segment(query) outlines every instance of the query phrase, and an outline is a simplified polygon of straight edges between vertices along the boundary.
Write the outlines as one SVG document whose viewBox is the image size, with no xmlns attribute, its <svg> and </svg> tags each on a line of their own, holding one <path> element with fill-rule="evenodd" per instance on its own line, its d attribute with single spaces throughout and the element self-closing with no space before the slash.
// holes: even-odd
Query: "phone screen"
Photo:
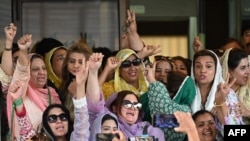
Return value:
<svg viewBox="0 0 250 141">
<path fill-rule="evenodd" d="M 155 114 L 153 117 L 153 126 L 161 128 L 174 128 L 179 126 L 179 124 L 177 120 L 173 114 Z"/>
<path fill-rule="evenodd" d="M 97 133 L 96 136 L 96 141 L 112 141 L 113 138 L 116 137 L 119 139 L 119 135 L 118 134 L 106 133 Z"/>
<path fill-rule="evenodd" d="M 154 141 L 154 137 L 150 136 L 145 136 L 147 137 L 141 136 L 138 136 L 134 137 L 130 137 L 129 136 L 128 141 Z"/>
</svg>

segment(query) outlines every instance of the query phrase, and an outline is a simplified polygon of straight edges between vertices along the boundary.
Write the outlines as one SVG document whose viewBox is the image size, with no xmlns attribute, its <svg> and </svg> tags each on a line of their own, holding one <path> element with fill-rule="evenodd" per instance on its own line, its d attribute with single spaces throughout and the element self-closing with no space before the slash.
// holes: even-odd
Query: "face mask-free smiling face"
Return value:
<svg viewBox="0 0 250 141">
<path fill-rule="evenodd" d="M 186 75 L 188 75 L 188 71 L 186 66 L 185 65 L 183 61 L 179 60 L 174 60 L 175 68 L 176 66 L 176 71 L 181 72 Z"/>
<path fill-rule="evenodd" d="M 237 78 L 235 83 L 233 84 L 236 86 L 240 87 L 247 84 L 249 77 L 250 72 L 249 68 L 248 59 L 246 58 L 244 58 L 240 60 L 238 66 L 233 70 L 229 70 L 230 76 L 232 78 Z"/>
<path fill-rule="evenodd" d="M 167 77 L 168 73 L 172 71 L 171 64 L 169 62 L 165 61 L 161 61 L 157 62 L 157 63 L 155 71 L 155 76 L 156 80 L 166 83 L 167 83 Z"/>
<path fill-rule="evenodd" d="M 132 56 L 129 56 L 126 60 L 121 63 L 120 70 L 120 74 L 121 78 L 125 80 L 127 83 L 132 84 L 136 83 L 137 82 L 138 84 L 139 72 L 140 67 L 141 63 L 141 60 L 134 55 L 130 55 Z"/>
<path fill-rule="evenodd" d="M 120 111 L 121 109 L 120 114 L 118 111 L 118 117 L 122 119 L 128 123 L 128 124 L 132 124 L 136 123 L 137 120 L 139 115 L 139 112 L 142 106 L 141 103 L 139 103 L 135 95 L 131 94 L 128 94 L 124 97 L 122 105 Z"/>
<path fill-rule="evenodd" d="M 195 119 L 195 123 L 198 131 L 199 136 L 201 141 L 214 141 L 216 137 L 217 132 L 216 125 L 214 119 L 210 114 L 206 113 L 200 115 Z"/>
</svg>

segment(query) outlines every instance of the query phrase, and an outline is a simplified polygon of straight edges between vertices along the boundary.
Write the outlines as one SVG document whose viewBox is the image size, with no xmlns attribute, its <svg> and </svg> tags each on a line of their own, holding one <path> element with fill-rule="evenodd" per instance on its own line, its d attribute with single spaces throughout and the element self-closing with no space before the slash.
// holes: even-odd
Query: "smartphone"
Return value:
<svg viewBox="0 0 250 141">
<path fill-rule="evenodd" d="M 179 126 L 179 124 L 177 120 L 173 114 L 154 114 L 153 116 L 152 123 L 154 127 L 165 128 L 174 128 Z"/>
<path fill-rule="evenodd" d="M 118 134 L 106 133 L 97 133 L 96 136 L 96 141 L 112 141 L 113 138 L 116 137 L 119 139 L 119 135 Z"/>
<path fill-rule="evenodd" d="M 135 137 L 130 137 L 129 136 L 128 141 L 154 141 L 154 137 L 152 136 L 137 136 Z"/>
</svg>

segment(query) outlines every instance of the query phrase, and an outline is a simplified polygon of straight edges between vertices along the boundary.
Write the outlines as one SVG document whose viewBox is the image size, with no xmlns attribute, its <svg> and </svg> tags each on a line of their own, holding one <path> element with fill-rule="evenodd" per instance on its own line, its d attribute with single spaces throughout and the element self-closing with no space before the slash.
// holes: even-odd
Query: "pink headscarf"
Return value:
<svg viewBox="0 0 250 141">
<path fill-rule="evenodd" d="M 60 104 L 61 102 L 57 93 L 52 87 L 39 88 L 35 87 L 33 83 L 30 80 L 30 65 L 26 66 L 21 66 L 18 61 L 17 64 L 10 86 L 16 83 L 21 82 L 25 84 L 22 87 L 23 94 L 22 98 L 28 98 L 35 103 L 43 112 L 49 104 L 49 98 L 50 100 L 51 98 L 51 103 L 56 103 Z M 13 101 L 11 96 L 9 95 L 11 94 L 7 94 L 7 111 L 9 126 L 11 126 L 12 111 L 12 107 Z M 12 133 L 13 133 L 12 136 L 16 134 L 14 134 L 15 130 L 15 122 L 13 122 Z M 34 108 L 32 107 L 25 107 L 26 109 L 30 108 Z M 16 120 L 15 117 L 16 116 L 14 113 L 14 121 Z M 49 97 L 49 92 L 50 93 L 50 99 Z"/>
</svg>

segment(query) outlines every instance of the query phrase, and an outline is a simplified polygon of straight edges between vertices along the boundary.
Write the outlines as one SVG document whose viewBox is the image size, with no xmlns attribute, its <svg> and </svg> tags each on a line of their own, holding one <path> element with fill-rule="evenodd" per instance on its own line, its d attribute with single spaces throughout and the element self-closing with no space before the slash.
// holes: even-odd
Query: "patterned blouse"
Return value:
<svg viewBox="0 0 250 141">
<path fill-rule="evenodd" d="M 177 103 L 171 99 L 167 90 L 165 86 L 161 83 L 156 81 L 156 82 L 150 84 L 148 94 L 149 102 L 148 102 L 151 114 L 151 115 L 159 113 L 169 114 L 173 114 L 176 111 L 190 112 L 191 114 L 191 108 L 187 105 L 182 105 Z M 165 135 L 165 139 L 169 141 L 181 141 L 184 139 L 185 135 L 184 133 L 180 133 L 173 130 L 175 129 L 170 129 L 164 128 L 163 130 Z"/>
</svg>

